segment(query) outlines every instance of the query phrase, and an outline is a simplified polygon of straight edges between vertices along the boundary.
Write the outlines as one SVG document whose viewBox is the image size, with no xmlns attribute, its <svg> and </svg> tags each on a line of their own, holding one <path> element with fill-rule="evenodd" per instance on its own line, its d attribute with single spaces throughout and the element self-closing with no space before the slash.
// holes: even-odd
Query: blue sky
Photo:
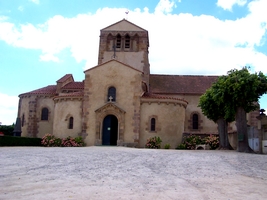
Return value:
<svg viewBox="0 0 267 200">
<path fill-rule="evenodd" d="M 266 12 L 267 4 L 266 0 L 153 0 L 140 1 L 136 0 L 103 0 L 99 1 L 91 0 L 14 0 L 10 1 L 0 0 L 0 123 L 5 124 L 12 124 L 16 119 L 19 94 L 49 85 L 55 84 L 57 80 L 67 73 L 72 73 L 76 81 L 82 81 L 84 77 L 84 70 L 93 67 L 97 64 L 98 45 L 100 29 L 125 18 L 149 31 L 150 46 L 149 53 L 151 72 L 155 74 L 200 75 L 221 75 L 234 68 L 239 69 L 243 66 L 251 66 L 253 71 L 261 71 L 267 75 L 267 16 Z M 267 109 L 267 96 L 265 95 L 260 99 L 261 107 Z M 128 10 L 129 14 L 124 13 Z"/>
</svg>

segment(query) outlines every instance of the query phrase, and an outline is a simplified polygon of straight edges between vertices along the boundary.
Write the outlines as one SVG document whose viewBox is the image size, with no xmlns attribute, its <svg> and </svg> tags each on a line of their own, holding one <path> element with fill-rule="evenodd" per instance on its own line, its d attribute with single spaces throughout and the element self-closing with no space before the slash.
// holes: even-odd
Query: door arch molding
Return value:
<svg viewBox="0 0 267 200">
<path fill-rule="evenodd" d="M 123 144 L 124 139 L 125 123 L 125 111 L 117 106 L 112 102 L 108 102 L 110 103 L 107 103 L 103 106 L 99 108 L 95 111 L 96 115 L 96 127 L 95 141 L 95 145 L 102 145 L 102 130 L 104 118 L 109 115 L 113 115 L 117 118 L 118 122 L 118 131 L 117 146 L 122 146 Z"/>
</svg>

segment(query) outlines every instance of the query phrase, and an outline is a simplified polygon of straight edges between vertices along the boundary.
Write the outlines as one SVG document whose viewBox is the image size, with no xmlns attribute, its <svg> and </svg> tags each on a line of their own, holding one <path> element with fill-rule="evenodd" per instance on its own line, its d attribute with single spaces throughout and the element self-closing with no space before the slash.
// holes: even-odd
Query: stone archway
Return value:
<svg viewBox="0 0 267 200">
<path fill-rule="evenodd" d="M 116 116 L 112 115 L 107 115 L 104 119 L 102 125 L 102 145 L 110 145 L 115 146 L 117 145 L 118 133 L 118 121 Z"/>
<path fill-rule="evenodd" d="M 102 133 L 103 131 L 103 124 L 105 117 L 111 115 L 117 118 L 118 129 L 117 132 L 118 133 L 117 140 L 117 146 L 119 146 L 123 145 L 124 138 L 125 120 L 125 111 L 117 106 L 113 102 L 109 102 L 95 111 L 96 113 L 96 126 L 95 145 L 102 145 L 103 143 Z"/>
</svg>

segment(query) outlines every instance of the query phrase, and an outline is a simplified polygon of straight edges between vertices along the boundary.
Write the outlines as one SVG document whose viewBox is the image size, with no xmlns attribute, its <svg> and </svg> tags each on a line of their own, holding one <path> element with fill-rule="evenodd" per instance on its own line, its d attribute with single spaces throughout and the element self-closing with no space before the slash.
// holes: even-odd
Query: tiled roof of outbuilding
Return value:
<svg viewBox="0 0 267 200">
<path fill-rule="evenodd" d="M 206 90 L 211 87 L 212 83 L 213 83 L 217 80 L 218 76 L 208 76 L 186 75 L 152 75 L 151 73 L 150 78 L 150 91 L 151 93 L 162 94 L 201 94 L 205 93 Z"/>
<path fill-rule="evenodd" d="M 62 89 L 82 89 L 80 90 L 84 89 L 84 82 L 71 82 L 62 87 Z"/>
<path fill-rule="evenodd" d="M 58 83 L 63 82 L 70 78 L 70 76 L 73 80 L 73 78 L 72 74 L 67 74 L 65 75 L 57 81 Z"/>
<path fill-rule="evenodd" d="M 25 93 L 19 95 L 19 96 L 23 95 L 38 94 L 44 94 L 51 95 L 56 94 L 56 85 L 48 85 L 48 86 L 41 88 Z"/>
<path fill-rule="evenodd" d="M 169 99 L 182 101 L 188 104 L 189 103 L 185 100 L 180 98 L 178 98 L 167 96 L 160 95 L 156 94 L 148 93 L 144 93 L 142 97 L 143 98 L 158 99 Z"/>
</svg>

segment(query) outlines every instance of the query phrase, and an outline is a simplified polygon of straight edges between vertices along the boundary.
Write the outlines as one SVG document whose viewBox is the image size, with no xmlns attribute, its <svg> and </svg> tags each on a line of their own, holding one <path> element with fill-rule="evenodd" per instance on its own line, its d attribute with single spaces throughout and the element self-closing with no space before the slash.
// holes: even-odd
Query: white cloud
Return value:
<svg viewBox="0 0 267 200">
<path fill-rule="evenodd" d="M 165 0 L 161 0 L 157 6 L 154 13 L 149 12 L 148 8 L 131 10 L 128 16 L 128 20 L 148 30 L 150 42 L 150 61 L 152 73 L 179 74 L 224 74 L 229 70 L 235 68 L 239 68 L 246 65 L 251 65 L 258 71 L 260 70 L 266 73 L 267 55 L 257 51 L 254 47 L 262 45 L 267 45 L 263 38 L 267 31 L 267 15 L 264 14 L 267 6 L 267 1 L 263 0 L 253 1 L 248 4 L 249 14 L 242 18 L 235 20 L 220 20 L 212 16 L 206 15 L 196 16 L 182 13 L 178 15 L 170 14 L 171 10 L 175 5 L 174 1 Z M 0 23 L 0 39 L 6 41 L 7 43 L 17 47 L 41 50 L 40 60 L 59 62 L 61 58 L 58 53 L 68 48 L 77 62 L 86 61 L 85 69 L 95 66 L 97 62 L 100 29 L 120 20 L 125 17 L 125 8 L 118 9 L 114 8 L 104 8 L 96 11 L 96 13 L 81 14 L 69 19 L 59 15 L 57 15 L 51 18 L 44 23 L 36 26 L 29 24 L 23 24 L 18 26 L 6 21 Z M 243 1 L 231 1 L 241 5 Z"/>
<path fill-rule="evenodd" d="M 173 9 L 173 7 L 175 7 L 176 6 L 174 1 L 164 0 L 160 0 L 155 9 L 155 14 L 164 14 L 171 13 Z"/>
<path fill-rule="evenodd" d="M 39 0 L 28 0 L 31 2 L 37 4 L 41 3 L 40 2 Z"/>
<path fill-rule="evenodd" d="M 0 121 L 2 124 L 3 125 L 11 125 L 16 122 L 17 111 L 18 107 L 17 107 L 19 99 L 17 96 L 11 96 L 4 94 L 0 93 L 0 100 L 1 98 L 0 105 L 0 111 L 1 109 L 0 116 Z"/>
<path fill-rule="evenodd" d="M 7 16 L 0 15 L 0 21 L 5 21 L 9 19 Z"/>
<path fill-rule="evenodd" d="M 187 13 L 175 14 L 171 14 L 171 10 L 175 5 L 174 1 L 165 1 L 161 0 L 153 13 L 149 12 L 148 8 L 131 10 L 127 16 L 128 20 L 149 31 L 150 46 L 149 53 L 151 73 L 172 74 L 214 74 L 218 75 L 225 74 L 228 70 L 248 65 L 252 66 L 257 71 L 261 71 L 267 74 L 267 55 L 256 50 L 257 46 L 267 45 L 263 38 L 267 31 L 267 17 L 265 9 L 267 6 L 267 1 L 263 0 L 253 1 L 247 4 L 249 12 L 248 15 L 236 20 L 220 20 L 212 16 L 206 15 L 194 16 Z M 86 69 L 90 68 L 96 65 L 98 60 L 98 50 L 100 29 L 118 21 L 125 17 L 125 8 L 118 9 L 114 8 L 103 8 L 96 11 L 96 13 L 81 14 L 72 18 L 68 18 L 58 15 L 52 17 L 43 24 L 36 25 L 28 24 L 24 24 L 16 25 L 8 21 L 8 17 L 0 16 L 0 39 L 13 46 L 23 48 L 40 50 L 40 61 L 47 61 L 60 62 L 60 54 L 63 50 L 68 49 L 77 62 L 86 61 Z M 17 107 L 10 108 L 8 105 L 11 100 L 2 94 L 0 104 L 1 108 L 0 119 L 1 123 L 13 123 L 15 119 Z M 17 105 L 18 98 L 14 97 L 15 100 L 10 105 Z M 245 1 L 230 1 L 240 5 Z M 14 115 L 7 121 L 5 121 L 11 113 Z"/>
<path fill-rule="evenodd" d="M 18 9 L 18 10 L 22 12 L 24 9 L 24 7 L 23 6 L 19 6 Z"/>
<path fill-rule="evenodd" d="M 244 6 L 247 2 L 247 0 L 218 0 L 217 2 L 217 6 L 221 7 L 225 10 L 227 10 L 232 11 L 232 7 L 236 4 L 239 6 Z"/>
</svg>

